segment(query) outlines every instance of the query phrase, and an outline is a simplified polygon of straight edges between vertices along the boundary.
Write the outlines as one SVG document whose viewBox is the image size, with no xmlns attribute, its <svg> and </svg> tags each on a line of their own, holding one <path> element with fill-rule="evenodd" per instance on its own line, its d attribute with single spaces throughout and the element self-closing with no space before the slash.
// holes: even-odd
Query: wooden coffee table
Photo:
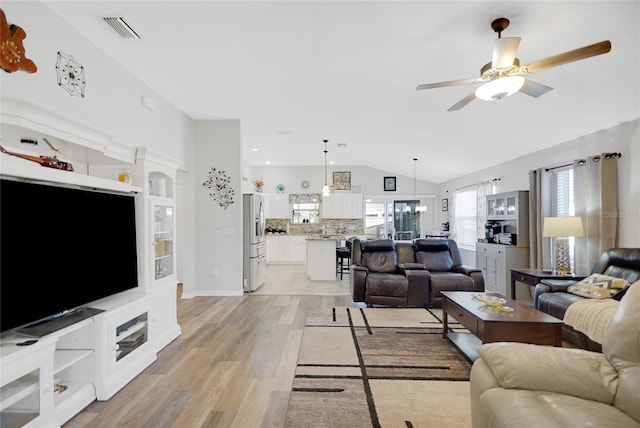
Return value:
<svg viewBox="0 0 640 428">
<path fill-rule="evenodd" d="M 502 341 L 527 343 L 543 345 L 562 346 L 562 320 L 549 315 L 495 293 L 483 293 L 459 291 L 443 291 L 443 337 L 447 338 L 455 345 L 472 361 L 478 358 L 477 349 L 482 343 L 498 342 Z M 513 312 L 493 312 L 484 304 L 472 297 L 479 294 L 486 294 L 505 298 L 505 305 L 513 308 Z M 472 333 L 464 333 L 450 332 L 448 326 L 448 315 L 453 317 Z"/>
</svg>

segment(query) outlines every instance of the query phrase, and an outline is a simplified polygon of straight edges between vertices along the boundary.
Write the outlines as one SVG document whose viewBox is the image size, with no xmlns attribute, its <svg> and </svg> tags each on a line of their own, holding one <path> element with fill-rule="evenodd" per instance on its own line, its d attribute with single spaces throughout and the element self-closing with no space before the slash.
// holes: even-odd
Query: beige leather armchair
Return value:
<svg viewBox="0 0 640 428">
<path fill-rule="evenodd" d="M 480 358 L 473 363 L 470 381 L 472 425 L 477 428 L 504 427 L 534 427 L 557 428 L 578 427 L 640 427 L 640 282 L 636 282 L 629 289 L 621 301 L 603 342 L 603 354 L 580 349 L 558 348 L 518 343 L 494 343 L 482 345 L 478 351 Z"/>
</svg>

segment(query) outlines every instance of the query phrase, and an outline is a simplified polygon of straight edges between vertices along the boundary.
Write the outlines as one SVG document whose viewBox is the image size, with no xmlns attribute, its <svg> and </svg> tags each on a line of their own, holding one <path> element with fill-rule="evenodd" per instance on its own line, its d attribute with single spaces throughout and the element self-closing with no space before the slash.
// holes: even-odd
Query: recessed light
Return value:
<svg viewBox="0 0 640 428">
<path fill-rule="evenodd" d="M 347 143 L 338 143 L 336 147 L 339 148 L 345 148 L 347 147 Z"/>
<path fill-rule="evenodd" d="M 251 149 L 253 150 L 251 151 L 255 152 L 259 151 L 259 149 L 255 147 Z"/>
<path fill-rule="evenodd" d="M 334 161 L 329 161 L 329 164 L 334 164 Z"/>
<path fill-rule="evenodd" d="M 272 163 L 270 161 L 266 161 L 265 163 L 266 165 L 270 165 Z"/>
</svg>

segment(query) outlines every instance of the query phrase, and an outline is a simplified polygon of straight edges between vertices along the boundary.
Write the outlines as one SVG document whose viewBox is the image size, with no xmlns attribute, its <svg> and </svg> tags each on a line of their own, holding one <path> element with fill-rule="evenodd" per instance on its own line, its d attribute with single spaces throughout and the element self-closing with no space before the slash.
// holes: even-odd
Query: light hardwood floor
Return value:
<svg viewBox="0 0 640 428">
<path fill-rule="evenodd" d="M 155 362 L 108 401 L 92 403 L 66 424 L 65 428 L 94 427 L 243 427 L 279 427 L 283 426 L 300 343 L 307 312 L 311 309 L 335 306 L 360 306 L 353 303 L 349 295 L 349 277 L 345 274 L 342 281 L 308 281 L 305 265 L 269 265 L 266 283 L 256 292 L 235 297 L 200 297 L 178 300 L 178 321 L 182 329 L 182 335 L 160 352 Z"/>
</svg>

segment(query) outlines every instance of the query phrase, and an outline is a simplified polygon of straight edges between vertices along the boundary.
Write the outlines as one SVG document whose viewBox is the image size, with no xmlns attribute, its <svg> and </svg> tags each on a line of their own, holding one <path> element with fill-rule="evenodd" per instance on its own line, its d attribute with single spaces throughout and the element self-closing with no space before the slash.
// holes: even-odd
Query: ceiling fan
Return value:
<svg viewBox="0 0 640 428">
<path fill-rule="evenodd" d="M 490 101 L 502 99 L 518 91 L 533 97 L 539 97 L 554 88 L 524 78 L 523 75 L 529 74 L 553 67 L 607 53 L 611 50 L 611 42 L 607 40 L 562 53 L 521 66 L 519 60 L 516 55 L 521 39 L 520 37 L 501 38 L 501 34 L 509 25 L 510 21 L 506 18 L 498 18 L 491 23 L 492 29 L 498 34 L 498 38 L 494 39 L 492 61 L 481 67 L 480 77 L 417 85 L 416 90 L 428 89 L 477 83 L 483 83 L 481 86 L 448 109 L 448 111 L 457 111 L 476 98 Z"/>
</svg>

